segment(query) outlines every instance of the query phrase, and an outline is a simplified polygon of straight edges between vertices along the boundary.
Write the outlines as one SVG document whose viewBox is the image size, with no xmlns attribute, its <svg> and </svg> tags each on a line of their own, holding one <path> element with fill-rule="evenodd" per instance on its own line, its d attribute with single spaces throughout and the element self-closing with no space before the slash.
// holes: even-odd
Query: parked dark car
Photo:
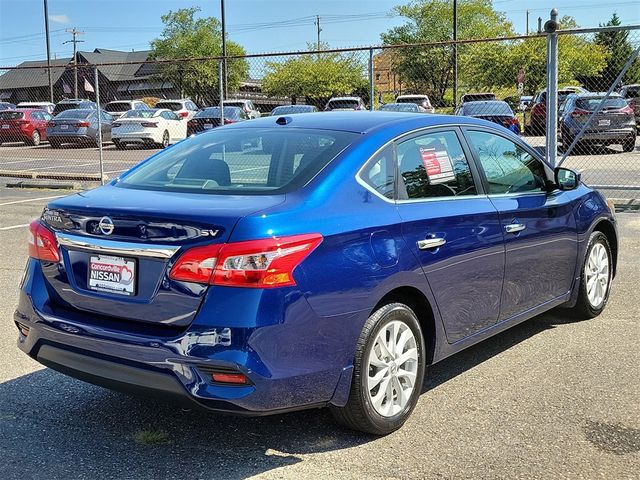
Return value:
<svg viewBox="0 0 640 480">
<path fill-rule="evenodd" d="M 298 105 L 284 105 L 278 106 L 273 109 L 270 114 L 271 116 L 280 115 L 284 115 L 304 113 L 308 113 L 319 112 L 318 108 L 312 105 L 305 105 L 302 104 Z"/>
<path fill-rule="evenodd" d="M 632 84 L 630 85 L 624 85 L 619 91 L 620 95 L 628 102 L 629 106 L 633 109 L 635 117 L 636 123 L 640 125 L 640 84 Z"/>
<path fill-rule="evenodd" d="M 88 109 L 70 109 L 62 112 L 54 117 L 48 124 L 46 132 L 51 148 L 60 148 L 61 145 L 66 143 L 83 144 L 97 146 L 99 141 L 98 132 L 98 114 L 101 114 L 102 142 L 111 140 L 111 125 L 113 120 L 111 116 L 102 110 Z"/>
<path fill-rule="evenodd" d="M 496 100 L 494 101 L 480 101 L 466 102 L 460 106 L 456 111 L 457 115 L 473 117 L 483 119 L 500 125 L 508 129 L 517 134 L 520 134 L 520 124 L 513 111 L 506 102 Z"/>
<path fill-rule="evenodd" d="M 56 104 L 53 110 L 53 115 L 55 116 L 64 111 L 72 109 L 96 109 L 98 108 L 95 102 L 87 100 L 75 99 L 65 99 Z"/>
<path fill-rule="evenodd" d="M 11 103 L 5 102 L 0 102 L 0 111 L 7 110 L 14 110 L 16 109 L 16 105 Z"/>
<path fill-rule="evenodd" d="M 19 349 L 46 366 L 99 385 L 181 401 L 194 407 L 257 415 L 329 406 L 340 423 L 373 434 L 390 434 L 407 420 L 422 393 L 426 367 L 551 308 L 563 306 L 582 319 L 594 317 L 604 311 L 615 271 L 618 251 L 615 214 L 602 194 L 581 183 L 579 174 L 567 168 L 552 168 L 522 138 L 490 122 L 467 117 L 376 112 L 337 112 L 293 115 L 287 123 L 274 116 L 234 124 L 192 137 L 158 153 L 104 186 L 49 202 L 40 218 L 30 225 L 29 258 L 22 281 L 15 319 Z M 48 382 L 39 387 L 43 395 L 67 384 Z M 484 388 L 496 389 L 489 377 Z"/>
<path fill-rule="evenodd" d="M 378 110 L 383 111 L 408 112 L 413 113 L 426 113 L 425 110 L 415 103 L 390 103 L 380 106 Z"/>
<path fill-rule="evenodd" d="M 469 102 L 484 101 L 488 101 L 497 100 L 496 94 L 489 92 L 481 92 L 479 93 L 469 93 L 462 95 L 460 100 L 460 104 L 463 104 Z"/>
<path fill-rule="evenodd" d="M 196 113 L 196 114 L 187 124 L 187 135 L 190 135 L 198 133 L 220 126 L 221 122 L 221 116 L 220 107 L 208 107 Z M 248 114 L 241 107 L 225 106 L 224 107 L 224 125 L 249 120 Z"/>
<path fill-rule="evenodd" d="M 537 93 L 529 104 L 529 108 L 525 112 L 525 132 L 532 135 L 546 135 L 546 117 L 547 113 L 546 109 L 547 95 L 546 89 Z M 567 97 L 572 94 L 577 93 L 587 93 L 587 91 L 581 87 L 565 87 L 558 90 L 558 109 L 560 109 Z"/>
<path fill-rule="evenodd" d="M 578 135 L 585 124 L 591 118 L 589 125 L 585 131 L 578 139 L 578 146 L 588 143 L 604 145 L 620 144 L 625 152 L 630 152 L 635 149 L 636 135 L 636 125 L 634 112 L 623 97 L 615 93 L 605 100 L 598 114 L 591 119 L 593 113 L 606 95 L 605 93 L 589 93 L 585 94 L 571 94 L 564 103 L 563 114 L 560 120 L 560 127 L 563 147 L 567 149 Z"/>
<path fill-rule="evenodd" d="M 49 113 L 43 110 L 33 109 L 22 109 L 18 110 L 8 110 L 0 111 L 0 143 L 5 142 L 23 142 L 28 145 L 37 146 L 43 140 L 47 140 L 46 130 L 48 122 L 52 117 Z"/>
</svg>

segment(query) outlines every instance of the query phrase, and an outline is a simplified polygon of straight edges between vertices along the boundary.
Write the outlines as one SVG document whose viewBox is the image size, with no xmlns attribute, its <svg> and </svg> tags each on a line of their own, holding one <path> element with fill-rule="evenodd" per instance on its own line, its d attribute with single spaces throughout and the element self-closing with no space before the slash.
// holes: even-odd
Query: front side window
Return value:
<svg viewBox="0 0 640 480">
<path fill-rule="evenodd" d="M 406 191 L 399 191 L 399 198 L 414 199 L 473 195 L 477 193 L 471 171 L 466 156 L 455 131 L 441 131 L 443 132 L 429 133 L 416 137 L 398 144 L 397 151 L 397 158 L 400 176 L 402 180 L 401 185 Z"/>
<path fill-rule="evenodd" d="M 393 149 L 391 145 L 389 145 L 375 155 L 367 164 L 360 174 L 360 178 L 379 194 L 390 199 L 394 199 L 394 185 L 395 181 Z"/>
<path fill-rule="evenodd" d="M 122 187 L 163 191 L 224 194 L 260 194 L 287 193 L 306 184 L 310 180 L 335 157 L 350 144 L 358 139 L 360 135 L 349 132 L 299 129 L 283 130 L 271 128 L 262 129 L 246 128 L 236 128 L 194 137 L 161 152 L 129 174 L 124 176 L 118 184 Z"/>
<path fill-rule="evenodd" d="M 519 145 L 508 139 L 499 135 L 483 131 L 469 131 L 468 139 L 478 158 L 487 180 L 490 194 L 499 194 L 525 192 L 542 192 L 545 186 L 546 174 L 543 164 Z"/>
</svg>

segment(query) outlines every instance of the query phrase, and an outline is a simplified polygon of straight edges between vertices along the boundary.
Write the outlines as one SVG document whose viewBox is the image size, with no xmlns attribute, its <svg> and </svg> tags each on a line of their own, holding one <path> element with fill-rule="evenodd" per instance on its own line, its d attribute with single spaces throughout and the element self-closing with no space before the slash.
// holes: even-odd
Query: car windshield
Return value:
<svg viewBox="0 0 640 480">
<path fill-rule="evenodd" d="M 638 87 L 631 87 L 626 90 L 625 98 L 629 98 L 640 97 L 640 86 Z"/>
<path fill-rule="evenodd" d="M 55 106 L 53 111 L 54 115 L 66 111 L 66 110 L 75 109 L 77 108 L 79 104 L 77 103 L 60 103 Z"/>
<path fill-rule="evenodd" d="M 476 116 L 494 115 L 497 116 L 513 116 L 513 111 L 506 102 L 497 101 L 495 102 L 473 102 L 465 103 L 462 109 L 463 115 Z"/>
<path fill-rule="evenodd" d="M 177 111 L 181 110 L 183 107 L 182 103 L 177 102 L 159 102 L 155 105 L 155 109 L 156 108 L 168 109 L 173 111 Z"/>
<path fill-rule="evenodd" d="M 277 107 L 272 111 L 272 115 L 292 114 L 301 113 L 306 113 L 314 111 L 314 106 L 302 105 L 292 105 L 290 106 L 281 106 Z"/>
<path fill-rule="evenodd" d="M 488 100 L 495 100 L 496 97 L 495 94 L 489 93 L 482 93 L 478 94 L 467 94 L 463 95 L 463 103 L 470 102 Z"/>
<path fill-rule="evenodd" d="M 386 111 L 409 112 L 419 112 L 418 106 L 414 103 L 396 103 L 394 104 L 387 104 L 382 106 L 379 110 Z"/>
<path fill-rule="evenodd" d="M 358 106 L 359 102 L 356 100 L 344 99 L 346 100 L 331 100 L 328 105 L 329 109 L 344 108 L 354 108 Z"/>
<path fill-rule="evenodd" d="M 191 138 L 159 153 L 150 160 L 124 176 L 117 185 L 122 187 L 152 190 L 221 194 L 261 194 L 286 193 L 303 186 L 354 140 L 358 138 L 358 134 L 348 132 L 300 129 L 291 130 L 273 129 L 236 128 L 214 131 L 209 134 Z"/>
<path fill-rule="evenodd" d="M 8 111 L 4 111 L 0 112 L 0 120 L 15 120 L 23 118 L 24 114 L 22 112 Z"/>
<path fill-rule="evenodd" d="M 398 98 L 395 103 L 405 103 L 422 104 L 422 103 L 427 101 L 427 98 L 423 97 L 406 97 L 402 98 Z"/>
<path fill-rule="evenodd" d="M 66 110 L 57 115 L 56 115 L 55 119 L 83 119 L 89 117 L 92 112 L 85 110 L 69 109 L 71 110 Z"/>
<path fill-rule="evenodd" d="M 203 110 L 199 111 L 195 116 L 195 118 L 220 118 L 220 107 L 208 107 Z M 241 109 L 237 107 L 229 107 L 225 105 L 224 114 L 225 118 L 231 119 L 235 119 L 240 118 Z"/>
<path fill-rule="evenodd" d="M 579 98 L 576 102 L 576 107 L 584 110 L 593 111 L 598 107 L 604 97 L 597 97 Z M 601 108 L 604 109 L 620 109 L 625 107 L 629 104 L 622 98 L 618 97 L 609 97 L 603 104 Z"/>
<path fill-rule="evenodd" d="M 150 110 L 130 110 L 123 114 L 124 115 L 120 118 L 152 118 L 157 110 L 148 109 Z"/>
<path fill-rule="evenodd" d="M 107 112 L 117 112 L 130 110 L 132 107 L 130 103 L 128 102 L 114 102 L 106 105 L 104 108 Z"/>
</svg>

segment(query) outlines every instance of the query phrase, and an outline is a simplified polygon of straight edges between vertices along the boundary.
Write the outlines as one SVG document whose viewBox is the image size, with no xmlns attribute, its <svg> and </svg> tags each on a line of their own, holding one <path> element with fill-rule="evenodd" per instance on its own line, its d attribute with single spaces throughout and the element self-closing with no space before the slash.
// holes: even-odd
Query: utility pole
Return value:
<svg viewBox="0 0 640 480">
<path fill-rule="evenodd" d="M 72 29 L 65 30 L 72 35 L 72 40 L 66 41 L 62 44 L 73 43 L 73 54 L 74 76 L 74 98 L 78 98 L 78 85 L 77 62 L 77 43 L 83 43 L 83 40 L 78 40 L 76 36 L 84 34 L 84 32 L 78 31 L 75 27 Z"/>
<path fill-rule="evenodd" d="M 315 23 L 317 27 L 317 51 L 319 52 L 321 48 L 320 45 L 320 34 L 322 30 L 320 24 L 320 16 L 318 15 L 316 15 L 316 21 Z"/>
<path fill-rule="evenodd" d="M 44 10 L 45 24 L 46 40 L 47 62 L 47 67 L 49 90 L 50 101 L 52 104 L 54 100 L 53 93 L 53 88 L 51 72 L 50 39 L 49 29 L 48 10 L 48 4 L 47 0 L 44 0 Z"/>
<path fill-rule="evenodd" d="M 457 105 L 458 75 L 458 68 L 457 47 L 457 43 L 455 43 L 457 40 L 457 0 L 453 0 L 453 42 L 454 40 L 453 49 L 453 103 L 454 109 Z"/>
<path fill-rule="evenodd" d="M 529 33 L 529 10 L 526 10 L 526 34 L 528 37 Z"/>
<path fill-rule="evenodd" d="M 226 33 L 225 10 L 225 1 L 221 0 L 221 15 L 222 37 L 222 76 L 219 81 L 222 82 L 223 88 L 221 91 L 226 99 L 227 91 L 227 67 L 226 58 L 227 54 L 226 43 Z"/>
</svg>

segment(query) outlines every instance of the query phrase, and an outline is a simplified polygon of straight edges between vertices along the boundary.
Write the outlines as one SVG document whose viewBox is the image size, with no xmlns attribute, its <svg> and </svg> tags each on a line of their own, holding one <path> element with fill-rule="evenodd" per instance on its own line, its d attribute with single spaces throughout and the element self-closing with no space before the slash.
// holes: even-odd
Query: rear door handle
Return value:
<svg viewBox="0 0 640 480">
<path fill-rule="evenodd" d="M 444 245 L 446 242 L 445 238 L 436 237 L 434 238 L 428 238 L 423 240 L 419 240 L 417 243 L 418 248 L 421 250 L 425 250 L 437 248 Z"/>
<path fill-rule="evenodd" d="M 505 226 L 505 229 L 507 233 L 517 233 L 524 230 L 526 227 L 524 224 L 520 223 L 513 223 Z"/>
</svg>

